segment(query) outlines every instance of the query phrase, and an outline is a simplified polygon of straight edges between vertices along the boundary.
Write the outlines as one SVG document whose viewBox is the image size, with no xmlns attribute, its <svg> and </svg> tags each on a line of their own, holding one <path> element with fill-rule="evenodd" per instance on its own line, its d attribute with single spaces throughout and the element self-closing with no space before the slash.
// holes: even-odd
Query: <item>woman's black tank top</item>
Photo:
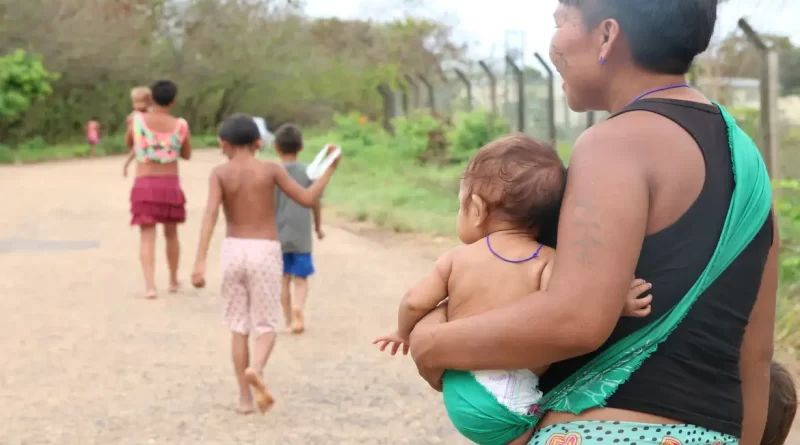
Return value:
<svg viewBox="0 0 800 445">
<path fill-rule="evenodd" d="M 686 318 L 657 350 L 607 402 L 608 407 L 645 413 L 672 419 L 740 437 L 743 411 L 739 365 L 740 349 L 745 329 L 759 290 L 762 275 L 773 235 L 771 214 L 759 233 L 743 252 L 697 301 Z M 705 268 L 716 247 L 730 203 L 734 182 L 726 125 L 716 106 L 668 99 L 639 100 L 616 115 L 637 110 L 644 110 L 664 116 L 684 128 L 696 141 L 705 159 L 705 182 L 697 199 L 674 224 L 645 238 L 635 275 L 652 283 L 654 298 L 652 314 L 645 319 L 622 317 L 602 350 L 659 317 L 676 304 L 688 291 Z M 578 369 L 596 353 L 554 364 L 541 379 L 542 389 L 546 392 Z"/>
</svg>

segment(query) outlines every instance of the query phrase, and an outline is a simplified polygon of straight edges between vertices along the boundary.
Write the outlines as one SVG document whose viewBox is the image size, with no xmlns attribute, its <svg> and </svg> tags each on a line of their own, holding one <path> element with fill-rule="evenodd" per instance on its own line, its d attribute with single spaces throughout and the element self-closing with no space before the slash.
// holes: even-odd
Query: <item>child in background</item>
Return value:
<svg viewBox="0 0 800 445">
<path fill-rule="evenodd" d="M 314 229 L 319 240 L 325 238 L 321 226 L 321 214 L 320 203 L 316 202 L 311 212 L 294 201 L 281 191 L 276 190 L 276 221 L 283 254 L 283 274 L 281 302 L 286 324 L 293 333 L 301 333 L 305 330 L 304 315 L 304 308 L 309 289 L 308 278 L 315 272 L 311 254 L 312 246 L 311 221 L 313 212 Z M 296 125 L 285 124 L 277 130 L 275 137 L 275 148 L 284 169 L 297 183 L 306 188 L 313 183 L 306 173 L 306 164 L 297 162 L 297 155 L 304 148 L 301 130 Z M 294 296 L 290 289 L 294 286 Z"/>
<path fill-rule="evenodd" d="M 790 372 L 779 363 L 773 361 L 770 366 L 770 390 L 768 411 L 764 434 L 760 445 L 783 445 L 789 434 L 797 411 L 797 396 L 795 383 Z"/>
<path fill-rule="evenodd" d="M 144 113 L 147 112 L 151 104 L 152 98 L 152 94 L 149 87 L 140 86 L 132 89 L 130 95 L 131 95 L 132 109 L 133 109 L 126 119 L 127 128 L 131 126 L 133 121 L 133 117 L 136 112 Z M 128 168 L 135 158 L 135 152 L 131 150 L 123 168 L 123 176 L 127 177 Z"/>
<path fill-rule="evenodd" d="M 558 216 L 566 182 L 566 170 L 554 149 L 523 135 L 514 135 L 498 139 L 481 148 L 468 165 L 462 179 L 459 196 L 460 206 L 456 228 L 463 245 L 451 250 L 438 259 L 432 271 L 406 294 L 400 305 L 397 331 L 374 341 L 382 351 L 391 344 L 393 356 L 402 345 L 404 354 L 408 353 L 410 333 L 419 321 L 434 310 L 441 323 L 472 316 L 509 304 L 547 287 L 552 270 L 555 250 L 538 241 L 542 227 L 550 226 Z M 546 368 L 468 372 L 448 370 L 443 377 L 443 393 L 445 406 L 452 422 L 461 433 L 474 442 L 483 445 L 526 444 L 532 435 L 531 410 L 543 395 L 538 386 L 538 377 Z M 634 280 L 622 315 L 643 317 L 649 314 L 652 297 L 638 298 L 651 288 L 644 280 Z"/>
<path fill-rule="evenodd" d="M 306 189 L 294 181 L 284 168 L 277 163 L 260 161 L 254 156 L 261 143 L 259 131 L 252 117 L 237 113 L 224 121 L 218 132 L 219 144 L 229 161 L 214 168 L 209 179 L 209 193 L 192 280 L 194 287 L 205 287 L 206 257 L 221 205 L 224 210 L 227 227 L 222 247 L 222 281 L 223 317 L 226 325 L 232 332 L 233 361 L 240 392 L 238 413 L 249 414 L 254 411 L 253 392 L 258 409 L 263 413 L 272 407 L 274 400 L 263 381 L 263 370 L 275 344 L 283 268 L 281 249 L 277 231 L 274 198 L 278 189 L 303 206 L 310 207 L 316 204 L 335 169 L 336 163 L 323 174 L 318 181 Z M 248 338 L 251 331 L 256 335 L 254 358 L 250 360 Z"/>
<path fill-rule="evenodd" d="M 85 127 L 85 130 L 87 141 L 90 147 L 90 156 L 95 156 L 96 152 L 96 147 L 100 142 L 100 136 L 101 126 L 99 122 L 96 118 L 94 118 L 88 122 Z"/>
</svg>

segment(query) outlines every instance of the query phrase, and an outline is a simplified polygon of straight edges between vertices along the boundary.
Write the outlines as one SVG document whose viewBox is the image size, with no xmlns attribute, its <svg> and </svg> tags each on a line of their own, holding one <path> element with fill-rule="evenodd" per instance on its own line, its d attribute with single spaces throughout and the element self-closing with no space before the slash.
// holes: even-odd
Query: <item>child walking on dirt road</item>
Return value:
<svg viewBox="0 0 800 445">
<path fill-rule="evenodd" d="M 281 248 L 276 227 L 275 193 L 278 188 L 292 199 L 306 207 L 311 207 L 316 203 L 330 179 L 338 162 L 333 164 L 312 186 L 306 189 L 293 180 L 286 170 L 277 163 L 260 161 L 254 156 L 261 143 L 259 130 L 251 116 L 236 114 L 227 119 L 221 126 L 218 133 L 219 143 L 229 161 L 214 168 L 209 179 L 209 195 L 201 229 L 199 245 L 192 280 L 194 287 L 204 287 L 207 253 L 221 205 L 224 211 L 227 227 L 221 251 L 223 316 L 225 325 L 232 333 L 232 353 L 240 394 L 238 412 L 245 415 L 254 412 L 253 393 L 258 408 L 262 414 L 272 407 L 274 400 L 263 381 L 263 370 L 275 344 L 283 269 Z M 253 360 L 250 360 L 248 341 L 251 331 L 256 337 Z"/>
<path fill-rule="evenodd" d="M 321 210 L 319 201 L 312 208 L 312 212 L 289 198 L 284 192 L 276 190 L 276 221 L 283 254 L 283 275 L 281 301 L 285 321 L 293 333 L 301 333 L 305 330 L 304 313 L 305 302 L 309 291 L 308 278 L 315 272 L 311 252 L 312 248 L 311 213 L 313 213 L 314 230 L 319 240 L 325 238 L 321 226 Z M 313 183 L 306 173 L 307 164 L 297 162 L 297 155 L 304 148 L 301 130 L 296 125 L 285 124 L 277 130 L 275 137 L 275 149 L 286 172 L 300 185 L 307 188 Z"/>
<path fill-rule="evenodd" d="M 383 352 L 390 344 L 393 356 L 402 345 L 404 355 L 408 352 L 410 334 L 418 322 L 444 322 L 472 316 L 506 305 L 547 287 L 554 264 L 555 250 L 542 244 L 539 240 L 543 230 L 556 222 L 565 187 L 566 171 L 555 150 L 524 135 L 514 135 L 494 140 L 482 148 L 468 164 L 461 182 L 459 197 L 460 207 L 457 219 L 457 234 L 464 244 L 449 251 L 439 258 L 430 274 L 408 291 L 400 304 L 397 331 L 374 341 Z M 533 433 L 531 410 L 543 395 L 539 387 L 539 377 L 547 368 L 467 372 L 449 370 L 443 375 L 444 403 L 451 420 L 458 430 L 473 442 L 483 445 L 505 444 L 518 445 L 527 443 Z M 649 314 L 652 297 L 638 298 L 651 288 L 644 280 L 633 280 L 623 315 L 643 317 Z"/>
</svg>

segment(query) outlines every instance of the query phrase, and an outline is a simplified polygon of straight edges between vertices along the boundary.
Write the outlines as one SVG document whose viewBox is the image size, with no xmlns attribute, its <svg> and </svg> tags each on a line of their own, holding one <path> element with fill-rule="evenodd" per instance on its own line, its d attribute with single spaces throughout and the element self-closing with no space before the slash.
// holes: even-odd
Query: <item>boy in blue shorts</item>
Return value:
<svg viewBox="0 0 800 445">
<path fill-rule="evenodd" d="M 313 215 L 314 229 L 319 240 L 324 239 L 321 223 L 320 205 L 318 201 L 310 211 L 295 202 L 281 191 L 276 189 L 276 221 L 283 254 L 284 272 L 282 286 L 281 302 L 287 326 L 294 333 L 301 333 L 305 330 L 304 317 L 304 307 L 309 288 L 308 279 L 315 271 L 311 255 L 312 245 L 311 220 Z M 275 134 L 275 147 L 282 165 L 293 179 L 302 186 L 308 188 L 312 183 L 306 172 L 307 165 L 297 162 L 297 156 L 303 147 L 302 133 L 298 127 L 292 124 L 283 124 Z"/>
</svg>

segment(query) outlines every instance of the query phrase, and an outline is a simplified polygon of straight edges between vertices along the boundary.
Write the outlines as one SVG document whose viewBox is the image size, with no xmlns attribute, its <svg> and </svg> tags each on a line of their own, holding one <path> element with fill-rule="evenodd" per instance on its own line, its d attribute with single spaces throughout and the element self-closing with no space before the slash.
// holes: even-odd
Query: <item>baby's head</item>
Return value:
<svg viewBox="0 0 800 445">
<path fill-rule="evenodd" d="M 257 125 L 251 116 L 240 113 L 237 113 L 227 118 L 220 126 L 218 132 L 218 141 L 225 155 L 230 159 L 236 150 L 242 149 L 254 152 L 261 146 L 261 135 Z"/>
<path fill-rule="evenodd" d="M 797 396 L 795 384 L 791 374 L 779 363 L 773 361 L 770 365 L 770 386 L 768 411 L 764 434 L 761 441 L 761 445 L 782 445 L 786 440 L 791 428 L 797 409 Z"/>
<path fill-rule="evenodd" d="M 150 105 L 152 100 L 152 96 L 150 88 L 142 86 L 131 89 L 131 95 L 132 107 L 135 111 L 146 112 Z"/>
<path fill-rule="evenodd" d="M 542 143 L 522 134 L 514 134 L 493 141 L 481 148 L 469 163 L 462 178 L 459 196 L 460 206 L 457 227 L 459 238 L 466 244 L 471 244 L 498 230 L 516 230 L 533 238 L 537 237 L 542 229 L 551 225 L 557 220 L 566 184 L 566 170 L 560 158 L 552 146 Z"/>
</svg>

